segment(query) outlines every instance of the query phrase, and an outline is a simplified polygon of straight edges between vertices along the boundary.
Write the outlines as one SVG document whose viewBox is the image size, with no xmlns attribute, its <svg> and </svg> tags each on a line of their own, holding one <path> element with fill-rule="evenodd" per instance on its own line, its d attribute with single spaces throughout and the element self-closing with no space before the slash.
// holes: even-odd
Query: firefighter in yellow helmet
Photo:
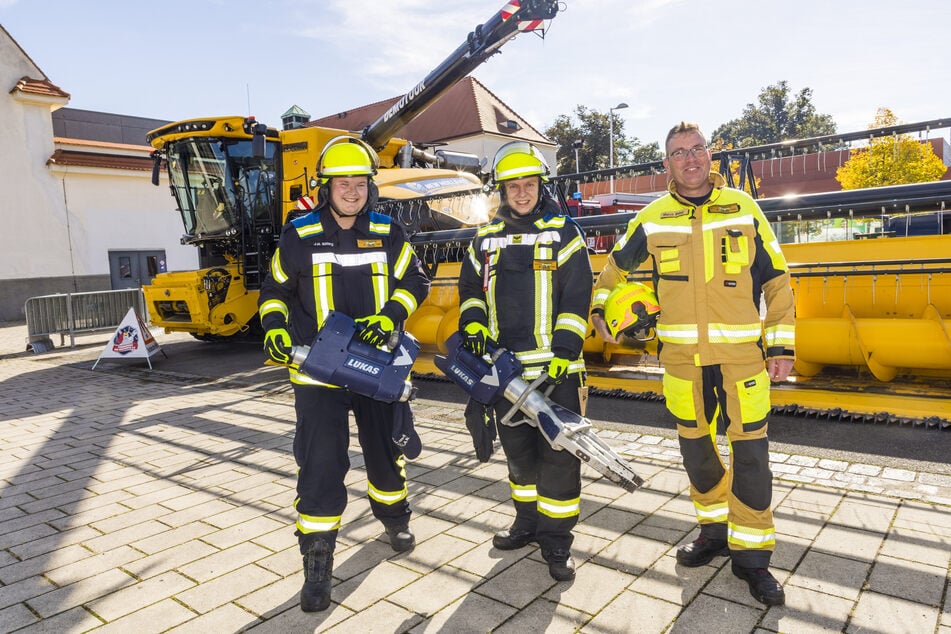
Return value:
<svg viewBox="0 0 951 634">
<path fill-rule="evenodd" d="M 550 173 L 540 150 L 525 141 L 506 143 L 494 157 L 492 179 L 500 193 L 501 205 L 493 221 L 479 229 L 469 248 L 459 276 L 460 310 L 459 331 L 464 335 L 468 349 L 481 356 L 490 342 L 514 352 L 523 365 L 523 379 L 533 380 L 544 374 L 553 389 L 549 396 L 556 403 L 581 414 L 585 385 L 584 363 L 581 355 L 592 288 L 592 274 L 582 231 L 560 208 L 543 187 Z M 537 429 L 525 423 L 497 429 L 508 464 L 510 485 L 516 516 L 511 527 L 494 535 L 493 545 L 500 550 L 514 550 L 537 541 L 554 580 L 574 579 L 574 562 L 569 553 L 580 508 L 580 461 L 567 452 L 552 449 Z M 510 407 L 500 403 L 496 414 L 500 418 Z"/>
<path fill-rule="evenodd" d="M 766 605 L 783 605 L 785 592 L 768 568 L 775 541 L 771 504 L 772 476 L 769 466 L 767 419 L 770 409 L 770 380 L 785 380 L 794 362 L 794 305 L 787 265 L 768 222 L 755 201 L 743 192 L 724 187 L 724 179 L 711 169 L 711 153 L 697 124 L 682 122 L 668 132 L 664 164 L 669 176 L 668 193 L 638 212 L 617 243 L 597 281 L 591 321 L 606 340 L 615 341 L 604 320 L 603 303 L 612 289 L 649 257 L 653 264 L 652 278 L 661 311 L 656 326 L 660 359 L 664 366 L 663 389 L 667 408 L 676 419 L 681 451 L 700 530 L 698 538 L 677 550 L 677 560 L 682 566 L 702 566 L 718 556 L 731 555 L 733 573 L 748 583 L 752 596 Z M 723 464 L 714 441 L 718 422 L 725 427 L 731 452 L 729 470 Z M 760 300 L 765 302 L 765 316 L 761 321 Z"/>
<path fill-rule="evenodd" d="M 259 314 L 266 333 L 265 349 L 272 361 L 289 364 L 292 345 L 310 345 L 331 310 L 352 316 L 362 326 L 361 337 L 368 343 L 380 346 L 428 295 L 429 281 L 402 229 L 387 216 L 372 211 L 378 195 L 372 179 L 378 166 L 374 150 L 351 137 L 338 137 L 326 145 L 316 169 L 321 181 L 315 209 L 285 224 L 260 294 Z M 367 473 L 369 502 L 372 513 L 380 520 L 395 552 L 413 549 L 416 540 L 410 528 L 404 458 L 419 450 L 395 444 L 411 428 L 412 416 L 408 403 L 383 403 L 336 386 L 321 383 L 289 367 L 298 421 L 292 449 L 299 468 L 297 487 L 296 528 L 306 578 L 299 599 L 303 611 L 321 611 L 330 606 L 333 551 L 347 500 L 347 489 L 343 481 L 349 468 L 349 411 L 354 414 Z"/>
</svg>

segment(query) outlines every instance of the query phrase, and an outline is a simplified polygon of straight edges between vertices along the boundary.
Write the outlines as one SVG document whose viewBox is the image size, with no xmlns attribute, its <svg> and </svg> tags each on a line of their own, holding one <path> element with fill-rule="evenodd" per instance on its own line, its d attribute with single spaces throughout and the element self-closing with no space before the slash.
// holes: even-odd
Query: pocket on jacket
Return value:
<svg viewBox="0 0 951 634">
<path fill-rule="evenodd" d="M 674 234 L 666 233 L 648 238 L 648 250 L 654 258 L 658 272 L 661 276 L 679 273 L 688 270 L 687 254 L 687 247 L 689 238 L 688 234 Z"/>
</svg>

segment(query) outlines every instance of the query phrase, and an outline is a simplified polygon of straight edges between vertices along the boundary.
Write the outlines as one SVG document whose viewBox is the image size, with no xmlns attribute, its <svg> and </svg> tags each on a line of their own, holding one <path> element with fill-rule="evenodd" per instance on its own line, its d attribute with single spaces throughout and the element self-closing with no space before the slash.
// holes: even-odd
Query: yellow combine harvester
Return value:
<svg viewBox="0 0 951 634">
<path fill-rule="evenodd" d="M 477 26 L 457 49 L 383 115 L 361 132 L 315 127 L 278 131 L 247 117 L 215 117 L 180 121 L 150 132 L 147 140 L 155 148 L 153 182 L 158 185 L 160 169 L 165 165 L 186 232 L 181 241 L 199 248 L 199 270 L 159 274 L 143 289 L 152 323 L 169 331 L 187 332 L 202 340 L 217 340 L 256 330 L 258 290 L 264 278 L 282 226 L 290 216 L 304 208 L 318 187 L 314 171 L 321 150 L 330 139 L 344 134 L 359 137 L 378 151 L 382 167 L 376 177 L 381 204 L 411 231 L 485 223 L 490 216 L 490 199 L 482 192 L 479 157 L 439 150 L 431 152 L 392 135 L 519 33 L 531 30 L 542 34 L 561 6 L 558 0 L 512 0 L 484 24 Z"/>
<path fill-rule="evenodd" d="M 169 331 L 189 332 L 199 339 L 221 339 L 255 328 L 258 292 L 283 224 L 317 188 L 312 176 L 320 151 L 329 140 L 345 132 L 329 128 L 311 127 L 278 132 L 243 117 L 221 117 L 178 122 L 150 133 L 150 142 L 161 151 L 160 157 L 168 164 L 172 190 L 176 197 L 186 231 L 183 242 L 199 247 L 201 270 L 159 274 L 150 285 L 143 288 L 153 324 Z M 485 222 L 488 216 L 480 179 L 471 173 L 439 168 L 394 168 L 399 153 L 409 146 L 405 140 L 391 139 L 380 151 L 381 163 L 388 166 L 375 177 L 383 200 L 419 199 L 419 189 L 440 194 L 446 202 L 437 210 L 445 216 L 442 223 Z M 256 156 L 251 147 L 257 134 L 265 148 L 262 156 Z M 434 213 L 429 203 L 427 213 Z"/>
</svg>

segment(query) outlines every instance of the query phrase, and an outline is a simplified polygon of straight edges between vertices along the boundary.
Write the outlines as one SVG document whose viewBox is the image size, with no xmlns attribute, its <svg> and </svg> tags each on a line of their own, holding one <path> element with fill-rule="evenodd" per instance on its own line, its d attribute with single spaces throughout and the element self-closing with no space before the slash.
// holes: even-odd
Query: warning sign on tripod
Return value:
<svg viewBox="0 0 951 634">
<path fill-rule="evenodd" d="M 150 357 L 161 350 L 158 344 L 147 327 L 135 311 L 131 307 L 104 348 L 92 369 L 96 367 L 103 358 L 145 358 L 151 370 L 152 367 Z"/>
</svg>

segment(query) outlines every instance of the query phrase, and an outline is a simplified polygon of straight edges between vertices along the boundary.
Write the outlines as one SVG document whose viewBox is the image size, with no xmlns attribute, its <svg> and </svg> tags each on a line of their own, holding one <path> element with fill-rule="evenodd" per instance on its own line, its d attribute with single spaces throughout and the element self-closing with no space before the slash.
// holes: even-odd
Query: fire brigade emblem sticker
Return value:
<svg viewBox="0 0 951 634">
<path fill-rule="evenodd" d="M 121 355 L 125 355 L 138 349 L 139 343 L 139 335 L 136 329 L 132 325 L 127 325 L 118 329 L 113 338 L 112 351 Z"/>
</svg>

